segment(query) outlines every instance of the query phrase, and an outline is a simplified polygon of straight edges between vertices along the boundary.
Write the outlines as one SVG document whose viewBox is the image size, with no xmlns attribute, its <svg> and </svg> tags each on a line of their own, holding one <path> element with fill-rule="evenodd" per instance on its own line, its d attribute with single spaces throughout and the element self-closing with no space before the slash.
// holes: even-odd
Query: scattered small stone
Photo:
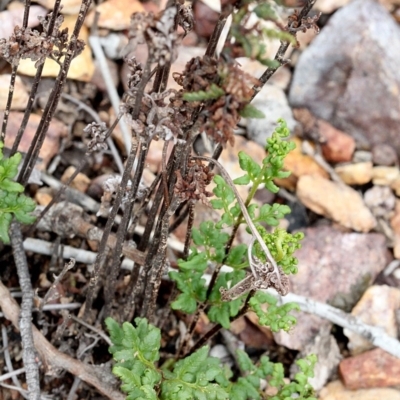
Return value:
<svg viewBox="0 0 400 400">
<path fill-rule="evenodd" d="M 129 28 L 130 24 L 131 15 L 137 12 L 143 12 L 145 7 L 137 0 L 107 0 L 98 5 L 95 10 L 90 12 L 85 20 L 85 24 L 87 27 L 91 27 L 94 20 L 94 16 L 96 11 L 100 13 L 100 16 L 98 22 L 98 27 L 105 28 L 115 31 L 125 30 Z"/>
<path fill-rule="evenodd" d="M 378 348 L 353 357 L 347 358 L 342 361 L 339 366 L 340 375 L 346 388 L 353 390 L 364 388 L 386 388 L 390 386 L 400 386 L 400 360 L 381 349 Z M 376 396 L 375 399 L 390 399 L 393 397 L 380 396 Z M 400 399 L 400 392 L 397 392 L 399 397 L 394 397 Z"/>
<path fill-rule="evenodd" d="M 395 214 L 394 215 L 391 219 L 390 221 L 390 225 L 393 231 L 393 252 L 394 256 L 396 259 L 400 259 L 400 207 L 397 206 L 395 210 Z"/>
<path fill-rule="evenodd" d="M 293 108 L 292 110 L 295 119 L 300 123 L 301 127 L 301 137 L 305 136 L 304 137 L 313 139 L 314 141 L 321 142 L 321 139 L 318 130 L 317 118 L 314 116 L 312 114 L 308 109 L 304 108 Z"/>
<path fill-rule="evenodd" d="M 20 77 L 17 75 L 15 82 L 13 94 L 13 100 L 11 106 L 11 110 L 25 110 L 29 97 L 27 90 Z M 0 77 L 0 110 L 4 111 L 6 107 L 10 82 L 10 74 L 2 74 Z"/>
<path fill-rule="evenodd" d="M 128 39 L 126 35 L 122 33 L 118 33 L 112 32 L 114 33 L 110 33 L 106 36 L 99 37 L 99 40 L 104 50 L 106 57 L 111 60 L 115 60 L 123 58 L 125 48 L 128 43 Z"/>
<path fill-rule="evenodd" d="M 400 175 L 400 171 L 398 167 L 377 166 L 373 168 L 372 173 L 372 180 L 374 185 L 385 185 L 390 186 Z"/>
<path fill-rule="evenodd" d="M 400 400 L 400 391 L 393 389 L 386 388 L 380 389 L 369 389 L 351 390 L 347 390 L 340 381 L 336 381 L 329 383 L 326 387 L 322 389 L 319 395 L 319 400 L 375 400 L 379 399 L 390 400 Z"/>
<path fill-rule="evenodd" d="M 362 150 L 356 150 L 354 153 L 352 161 L 355 163 L 364 162 L 372 162 L 372 153 L 368 151 Z"/>
<path fill-rule="evenodd" d="M 306 236 L 302 242 L 302 248 L 295 252 L 298 259 L 298 273 L 290 278 L 292 292 L 322 302 L 329 302 L 336 305 L 339 298 L 351 309 L 356 303 L 365 289 L 385 267 L 390 259 L 384 235 L 376 233 L 363 234 L 359 233 L 343 233 L 329 226 L 320 226 L 302 230 Z M 292 349 L 301 350 L 317 335 L 324 326 L 331 326 L 330 322 L 314 315 L 301 312 L 293 314 L 297 317 L 297 323 L 290 333 L 280 332 L 274 336 L 278 343 Z"/>
<path fill-rule="evenodd" d="M 396 199 L 392 191 L 389 187 L 385 186 L 373 186 L 372 188 L 367 190 L 364 195 L 364 201 L 366 205 L 372 212 L 375 217 L 386 217 L 394 210 L 396 203 Z"/>
<path fill-rule="evenodd" d="M 382 142 L 381 144 L 377 144 L 372 147 L 372 160 L 375 165 L 386 166 L 392 166 L 398 164 L 398 158 L 395 149 L 391 146 Z"/>
<path fill-rule="evenodd" d="M 336 172 L 342 180 L 345 183 L 349 185 L 363 185 L 371 181 L 372 177 L 372 170 L 373 166 L 372 162 L 358 162 L 360 163 L 355 163 L 344 165 L 337 166 L 335 169 Z"/>
<path fill-rule="evenodd" d="M 353 309 L 351 314 L 367 324 L 383 328 L 386 333 L 393 337 L 397 337 L 397 324 L 395 311 L 400 308 L 400 290 L 396 288 L 383 285 L 374 285 L 369 287 L 355 307 Z M 348 337 L 349 341 L 348 347 L 353 355 L 359 354 L 374 347 L 370 342 L 361 336 L 345 328 L 343 333 Z"/>
<path fill-rule="evenodd" d="M 318 120 L 317 124 L 319 133 L 324 142 L 321 145 L 322 152 L 324 157 L 327 161 L 335 163 L 340 162 L 347 162 L 351 160 L 356 146 L 355 141 L 352 137 L 341 131 L 337 129 L 327 122 L 322 120 Z"/>
<path fill-rule="evenodd" d="M 335 221 L 348 228 L 361 232 L 368 232 L 376 226 L 376 220 L 364 203 L 360 194 L 349 186 L 335 182 L 329 180 L 316 175 L 307 175 L 299 178 L 297 186 L 297 195 L 302 203 L 316 213 L 322 215 Z"/>
<path fill-rule="evenodd" d="M 77 175 L 71 183 L 70 186 L 71 187 L 78 190 L 79 191 L 85 193 L 88 188 L 90 184 L 90 180 L 86 175 L 82 173 L 78 173 Z M 76 168 L 72 166 L 69 166 L 64 172 L 60 180 L 64 183 L 66 183 L 76 170 Z"/>
<path fill-rule="evenodd" d="M 35 195 L 35 201 L 39 204 L 37 205 L 47 206 L 53 198 L 51 189 L 47 187 L 43 187 L 38 189 Z"/>
<path fill-rule="evenodd" d="M 60 138 L 67 135 L 67 127 L 57 119 L 53 118 L 51 122 L 42 147 L 39 154 L 41 161 L 36 164 L 35 168 L 41 170 L 45 170 L 47 165 L 54 156 L 59 153 L 59 148 Z M 27 152 L 38 127 L 41 117 L 36 114 L 31 114 L 26 128 L 18 149 L 18 151 Z M 16 135 L 21 125 L 24 113 L 20 112 L 10 112 L 9 119 L 5 141 L 5 147 L 11 148 L 15 140 Z M 1 120 L 4 117 L 0 114 Z"/>
</svg>

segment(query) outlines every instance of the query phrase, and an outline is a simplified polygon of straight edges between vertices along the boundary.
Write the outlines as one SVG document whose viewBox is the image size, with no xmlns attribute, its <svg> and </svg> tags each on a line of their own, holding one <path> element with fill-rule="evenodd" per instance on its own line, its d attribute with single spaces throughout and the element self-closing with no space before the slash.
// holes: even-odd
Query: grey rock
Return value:
<svg viewBox="0 0 400 400">
<path fill-rule="evenodd" d="M 289 105 L 284 91 L 280 88 L 273 85 L 265 85 L 261 91 L 256 97 L 252 103 L 253 105 L 264 113 L 265 118 L 259 119 L 247 119 L 247 131 L 249 138 L 250 138 L 262 146 L 265 146 L 267 140 L 272 134 L 277 125 L 278 118 L 282 118 L 286 121 L 287 125 L 291 132 L 295 129 L 297 123 L 293 116 L 291 109 Z"/>
<path fill-rule="evenodd" d="M 304 229 L 305 237 L 302 243 L 302 248 L 295 253 L 299 261 L 297 274 L 290 277 L 291 287 L 291 292 L 322 302 L 325 302 L 349 312 L 370 284 L 385 267 L 390 260 L 390 255 L 387 249 L 384 235 L 376 233 L 343 233 L 338 230 L 328 226 Z M 301 312 L 293 312 L 297 319 L 297 324 L 289 333 L 281 332 L 274 335 L 278 344 L 297 350 L 304 350 L 306 345 L 323 329 L 331 325 L 330 322 L 317 316 Z"/>
<path fill-rule="evenodd" d="M 292 106 L 309 108 L 313 114 L 328 121 L 338 128 L 353 136 L 358 143 L 359 148 L 368 149 L 371 145 L 379 143 L 390 143 L 400 154 L 400 76 L 399 72 L 400 58 L 400 28 L 384 7 L 374 0 L 355 0 L 347 6 L 336 12 L 321 32 L 301 55 L 295 71 L 289 97 Z"/>
</svg>

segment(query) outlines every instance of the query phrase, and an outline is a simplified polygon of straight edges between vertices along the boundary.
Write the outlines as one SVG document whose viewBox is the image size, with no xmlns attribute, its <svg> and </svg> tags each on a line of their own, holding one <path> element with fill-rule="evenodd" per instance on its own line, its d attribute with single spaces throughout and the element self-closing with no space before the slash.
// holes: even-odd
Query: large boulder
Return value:
<svg viewBox="0 0 400 400">
<path fill-rule="evenodd" d="M 328 121 L 338 128 L 353 136 L 360 147 L 367 148 L 372 144 L 387 143 L 395 147 L 396 151 L 400 154 L 400 75 L 399 71 L 400 59 L 400 28 L 386 9 L 374 0 L 354 0 L 350 4 L 336 12 L 312 43 L 302 54 L 296 67 L 290 92 L 289 99 L 292 106 L 308 108 L 314 115 Z"/>
</svg>

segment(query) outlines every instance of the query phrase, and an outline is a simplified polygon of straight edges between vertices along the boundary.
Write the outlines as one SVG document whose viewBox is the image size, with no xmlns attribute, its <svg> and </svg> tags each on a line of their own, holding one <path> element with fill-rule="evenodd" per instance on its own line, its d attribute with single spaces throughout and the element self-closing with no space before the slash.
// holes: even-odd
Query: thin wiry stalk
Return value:
<svg viewBox="0 0 400 400">
<path fill-rule="evenodd" d="M 12 67 L 8 95 L 7 102 L 4 113 L 3 114 L 3 119 L 1 131 L 0 136 L 0 142 L 4 142 L 5 138 L 8 121 L 11 108 L 12 101 L 15 87 L 16 76 L 19 62 L 19 60 L 14 62 L 17 64 L 13 64 Z"/>
<path fill-rule="evenodd" d="M 29 95 L 29 99 L 24 113 L 23 119 L 19 128 L 11 150 L 11 155 L 15 154 L 17 150 L 22 137 L 25 130 L 30 116 L 32 112 L 33 106 L 42 74 L 44 67 L 44 62 L 38 66 Z M 47 37 L 52 35 L 56 20 L 58 16 L 61 0 L 56 0 L 49 23 L 48 28 L 46 32 Z"/>
<path fill-rule="evenodd" d="M 172 201 L 163 218 L 161 226 L 160 239 L 158 243 L 156 258 L 152 259 L 150 265 L 145 265 L 145 271 L 151 264 L 151 269 L 149 271 L 148 278 L 146 284 L 146 289 L 141 315 L 146 317 L 151 323 L 155 318 L 154 312 L 156 304 L 156 301 L 163 273 L 165 268 L 168 264 L 166 262 L 166 253 L 167 245 L 169 220 L 173 214 L 174 214 L 180 203 L 180 198 L 175 196 Z"/>
<path fill-rule="evenodd" d="M 97 293 L 99 282 L 99 278 L 104 272 L 105 261 L 108 253 L 108 248 L 107 244 L 110 233 L 121 204 L 123 196 L 125 193 L 136 156 L 137 145 L 134 142 L 131 147 L 130 153 L 126 162 L 125 170 L 115 198 L 114 203 L 106 223 L 101 241 L 100 241 L 98 253 L 93 269 L 93 273 L 89 284 L 86 301 L 85 313 L 84 317 L 85 321 L 89 317 L 93 302 Z"/>
<path fill-rule="evenodd" d="M 124 209 L 123 217 L 117 231 L 117 239 L 115 247 L 113 250 L 110 267 L 107 273 L 107 278 L 105 286 L 105 302 L 104 315 L 107 316 L 111 315 L 112 300 L 113 300 L 115 294 L 115 290 L 118 273 L 120 269 L 122 248 L 124 244 L 129 222 L 131 218 L 135 198 L 137 194 L 139 182 L 139 179 L 136 179 L 136 182 L 132 182 L 131 188 L 129 192 L 125 211 Z M 142 138 L 140 138 L 139 155 L 138 157 L 139 161 L 138 165 L 144 165 L 144 161 L 147 153 L 148 143 Z M 135 176 L 136 178 L 142 175 L 136 172 Z"/>
<path fill-rule="evenodd" d="M 9 87 L 7 102 L 3 116 L 3 120 L 0 135 L 0 141 L 4 142 L 5 139 L 8 122 L 14 92 L 15 86 L 16 77 L 19 64 L 19 59 L 15 59 L 13 63 L 12 68 Z M 29 14 L 30 12 L 31 0 L 26 0 L 24 9 L 24 13 L 22 27 L 23 31 L 27 28 L 28 24 Z"/>
<path fill-rule="evenodd" d="M 48 101 L 44 110 L 42 117 L 24 161 L 21 171 L 18 177 L 18 182 L 25 186 L 30 176 L 37 159 L 49 126 L 57 107 L 67 76 L 71 63 L 73 59 L 79 34 L 84 22 L 84 20 L 91 4 L 92 0 L 83 0 L 81 6 L 73 32 L 70 38 L 70 40 L 64 61 L 61 67 Z"/>
<path fill-rule="evenodd" d="M 218 20 L 210 39 L 205 53 L 206 56 L 214 57 L 217 46 L 222 32 L 226 23 L 229 14 L 223 13 L 221 13 Z"/>
<path fill-rule="evenodd" d="M 161 179 L 161 174 L 158 174 L 155 178 L 150 186 L 147 190 L 147 194 L 141 201 L 135 210 L 132 216 L 131 223 L 128 232 L 130 238 L 133 235 L 141 217 L 142 217 L 148 205 L 152 195 L 155 190 Z"/>
</svg>

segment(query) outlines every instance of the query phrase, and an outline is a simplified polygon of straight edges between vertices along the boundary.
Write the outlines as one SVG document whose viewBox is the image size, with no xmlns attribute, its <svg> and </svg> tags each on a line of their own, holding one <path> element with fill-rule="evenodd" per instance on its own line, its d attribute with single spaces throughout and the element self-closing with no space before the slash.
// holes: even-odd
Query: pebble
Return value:
<svg viewBox="0 0 400 400">
<path fill-rule="evenodd" d="M 377 166 L 373 168 L 372 173 L 372 180 L 374 185 L 385 185 L 390 186 L 400 175 L 400 171 L 398 167 L 381 166 Z"/>
<path fill-rule="evenodd" d="M 389 187 L 385 186 L 373 186 L 364 193 L 364 201 L 367 206 L 372 212 L 374 216 L 387 218 L 394 209 L 396 204 L 396 199 L 392 191 Z"/>
<path fill-rule="evenodd" d="M 300 201 L 307 207 L 316 213 L 324 216 L 346 227 L 359 232 L 368 232 L 376 226 L 376 221 L 371 212 L 364 203 L 360 194 L 349 186 L 337 183 L 316 175 L 307 175 L 299 178 L 297 185 L 297 195 Z"/>
<path fill-rule="evenodd" d="M 372 153 L 368 151 L 362 150 L 356 150 L 353 155 L 353 159 L 351 160 L 355 163 L 362 162 L 372 162 Z"/>
<path fill-rule="evenodd" d="M 278 87 L 266 84 L 251 104 L 264 113 L 265 117 L 258 119 L 247 119 L 247 133 L 250 138 L 259 144 L 264 147 L 267 139 L 271 136 L 275 128 L 277 127 L 279 118 L 283 118 L 285 120 L 290 131 L 293 132 L 297 125 L 297 123 L 290 108 L 284 91 Z"/>
<path fill-rule="evenodd" d="M 96 11 L 100 13 L 100 16 L 98 22 L 98 27 L 105 28 L 115 31 L 119 31 L 129 29 L 130 25 L 131 15 L 137 12 L 143 12 L 145 7 L 137 0 L 108 0 L 103 2 L 90 12 L 85 20 L 86 27 L 91 27 L 94 20 L 94 16 Z"/>
<path fill-rule="evenodd" d="M 39 154 L 41 161 L 36 164 L 35 169 L 44 170 L 50 161 L 59 151 L 60 138 L 67 135 L 67 127 L 60 121 L 54 118 L 53 118 L 51 122 L 42 147 Z M 36 114 L 31 114 L 26 128 L 20 144 L 18 150 L 22 152 L 27 152 L 38 127 L 41 117 Z M 12 111 L 10 114 L 5 140 L 5 146 L 11 148 L 15 140 L 16 135 L 21 124 L 24 113 Z"/>
<path fill-rule="evenodd" d="M 390 386 L 400 386 L 400 360 L 381 349 L 377 348 L 356 356 L 345 359 L 340 363 L 339 370 L 341 376 L 344 384 L 348 389 L 353 390 L 364 388 L 386 388 Z M 394 398 L 393 397 L 381 396 L 377 396 L 373 399 L 382 399 L 386 400 Z M 399 397 L 394 397 L 396 399 L 400 399 L 400 391 L 397 392 Z"/>
<path fill-rule="evenodd" d="M 319 400 L 375 400 L 379 399 L 390 400 L 400 400 L 400 391 L 393 389 L 386 388 L 382 389 L 370 389 L 350 390 L 346 389 L 340 381 L 335 381 L 330 383 L 323 389 L 321 391 L 319 395 Z"/>
<path fill-rule="evenodd" d="M 382 328 L 390 336 L 397 337 L 397 324 L 395 312 L 400 308 L 400 290 L 396 288 L 383 285 L 374 285 L 368 288 L 352 311 L 351 314 L 359 319 L 366 324 Z M 347 329 L 344 329 L 345 336 L 349 339 L 348 348 L 354 356 L 371 349 L 373 345 L 363 337 Z"/>
<path fill-rule="evenodd" d="M 375 165 L 386 166 L 398 165 L 398 157 L 394 148 L 388 144 L 382 143 L 381 144 L 377 144 L 372 147 L 372 160 Z"/>
<path fill-rule="evenodd" d="M 318 120 L 317 124 L 319 133 L 323 141 L 321 145 L 322 152 L 324 157 L 327 161 L 335 163 L 342 162 L 347 162 L 351 160 L 356 146 L 355 141 L 352 137 L 348 135 L 344 132 L 336 128 L 327 122 L 322 120 Z"/>
<path fill-rule="evenodd" d="M 29 97 L 27 89 L 18 75 L 15 81 L 14 89 L 13 98 L 11 106 L 11 110 L 25 110 Z M 8 96 L 10 81 L 10 74 L 2 74 L 0 77 L 0 110 L 4 111 L 6 107 Z"/>
<path fill-rule="evenodd" d="M 359 163 L 355 163 L 344 165 L 340 165 L 335 167 L 335 171 L 339 176 L 343 182 L 349 185 L 363 185 L 371 181 L 372 177 L 372 170 L 373 166 L 372 162 L 361 162 Z"/>
<path fill-rule="evenodd" d="M 81 192 L 85 193 L 89 186 L 91 182 L 90 178 L 89 178 L 84 174 L 80 172 L 77 175 L 72 182 L 71 181 L 70 187 L 76 189 Z M 72 166 L 69 166 L 64 172 L 60 180 L 64 183 L 66 183 L 76 170 L 76 168 Z"/>
</svg>

